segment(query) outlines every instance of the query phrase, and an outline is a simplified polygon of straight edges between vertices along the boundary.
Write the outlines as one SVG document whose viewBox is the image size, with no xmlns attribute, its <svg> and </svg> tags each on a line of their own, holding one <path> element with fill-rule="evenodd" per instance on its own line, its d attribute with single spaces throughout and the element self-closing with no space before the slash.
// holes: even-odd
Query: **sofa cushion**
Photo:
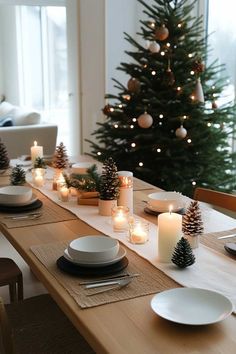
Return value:
<svg viewBox="0 0 236 354">
<path fill-rule="evenodd" d="M 9 113 L 13 111 L 15 108 L 15 106 L 8 102 L 4 101 L 0 104 L 0 117 L 3 116 L 4 116 Z"/>
<path fill-rule="evenodd" d="M 7 113 L 7 114 L 0 116 L 0 127 L 6 127 L 13 126 L 13 118 L 11 114 L 12 113 Z"/>
<path fill-rule="evenodd" d="M 39 124 L 41 119 L 41 117 L 39 113 L 34 111 L 27 108 L 20 108 L 22 107 L 15 106 L 8 102 L 5 101 L 0 104 L 0 120 L 7 117 L 7 116 L 11 117 L 13 125 L 20 126 L 30 125 Z M 1 127 L 1 122 L 0 125 Z"/>
<path fill-rule="evenodd" d="M 14 116 L 13 114 L 14 121 L 13 119 L 14 125 L 19 126 L 30 125 L 39 124 L 40 122 L 41 117 L 39 113 L 37 112 L 25 110 L 26 109 L 16 107 L 14 110 Z"/>
</svg>

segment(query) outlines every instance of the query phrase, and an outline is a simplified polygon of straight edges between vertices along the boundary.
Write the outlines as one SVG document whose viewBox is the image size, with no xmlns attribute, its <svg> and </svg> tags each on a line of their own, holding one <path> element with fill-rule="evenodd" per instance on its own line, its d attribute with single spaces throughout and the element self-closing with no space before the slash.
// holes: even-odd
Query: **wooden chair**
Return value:
<svg viewBox="0 0 236 354">
<path fill-rule="evenodd" d="M 10 300 L 11 303 L 16 301 L 23 300 L 23 280 L 22 273 L 18 266 L 17 265 L 12 259 L 6 258 L 0 258 L 0 286 L 4 286 L 8 285 L 9 286 L 9 290 Z"/>
<path fill-rule="evenodd" d="M 236 212 L 236 195 L 229 194 L 212 190 L 199 187 L 195 189 L 194 194 L 194 199 L 200 201 L 208 203 L 231 211 Z"/>
<path fill-rule="evenodd" d="M 67 318 L 48 294 L 36 296 L 14 304 L 4 305 L 0 297 L 0 353 L 7 354 L 57 354 L 61 353 L 80 354 L 95 354 L 92 349 Z"/>
</svg>

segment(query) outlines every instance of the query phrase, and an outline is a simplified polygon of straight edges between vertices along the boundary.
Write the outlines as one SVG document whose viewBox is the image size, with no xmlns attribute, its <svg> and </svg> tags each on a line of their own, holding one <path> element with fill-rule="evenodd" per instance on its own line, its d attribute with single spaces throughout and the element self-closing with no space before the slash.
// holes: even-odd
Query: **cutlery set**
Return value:
<svg viewBox="0 0 236 354">
<path fill-rule="evenodd" d="M 4 217 L 4 219 L 17 220 L 22 220 L 29 219 L 31 220 L 40 218 L 42 215 L 42 213 L 40 212 L 34 212 L 36 213 L 32 213 L 20 215 L 19 214 L 15 215 L 9 215 Z"/>
<path fill-rule="evenodd" d="M 118 290 L 128 285 L 133 279 L 134 278 L 139 276 L 140 275 L 136 273 L 132 274 L 126 273 L 125 274 L 108 278 L 98 279 L 80 282 L 79 285 L 84 285 L 86 289 L 91 289 L 98 288 L 106 286 L 106 288 L 105 289 L 101 289 L 92 293 L 88 294 L 87 295 L 87 296 L 91 296 L 113 290 Z M 112 285 L 112 287 L 107 288 L 107 286 L 109 286 Z"/>
</svg>

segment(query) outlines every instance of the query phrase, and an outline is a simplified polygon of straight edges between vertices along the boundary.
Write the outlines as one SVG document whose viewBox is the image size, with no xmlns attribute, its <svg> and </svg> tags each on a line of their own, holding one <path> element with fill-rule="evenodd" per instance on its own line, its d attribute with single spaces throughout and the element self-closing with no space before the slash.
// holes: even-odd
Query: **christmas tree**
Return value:
<svg viewBox="0 0 236 354">
<path fill-rule="evenodd" d="M 153 6 L 149 6 L 144 0 L 138 0 L 144 7 L 144 12 L 148 19 L 141 21 L 140 41 L 136 41 L 126 33 L 124 38 L 133 46 L 134 50 L 127 52 L 131 59 L 130 63 L 122 63 L 118 69 L 127 73 L 127 86 L 114 79 L 115 85 L 119 92 L 117 95 L 106 95 L 110 102 L 103 109 L 106 119 L 93 134 L 96 138 L 95 142 L 88 140 L 91 144 L 91 155 L 101 161 L 106 160 L 108 156 L 112 156 L 119 170 L 132 170 L 135 176 L 167 190 L 175 190 L 191 196 L 196 185 L 214 189 L 232 191 L 236 186 L 235 176 L 234 172 L 236 165 L 235 155 L 230 153 L 230 139 L 236 120 L 235 107 L 230 103 L 218 108 L 216 101 L 220 96 L 226 83 L 223 73 L 224 68 L 215 61 L 205 67 L 208 49 L 203 35 L 202 18 L 195 18 L 190 15 L 196 0 L 189 4 L 188 0 L 153 0 Z M 148 46 L 143 43 L 149 41 Z"/>
</svg>

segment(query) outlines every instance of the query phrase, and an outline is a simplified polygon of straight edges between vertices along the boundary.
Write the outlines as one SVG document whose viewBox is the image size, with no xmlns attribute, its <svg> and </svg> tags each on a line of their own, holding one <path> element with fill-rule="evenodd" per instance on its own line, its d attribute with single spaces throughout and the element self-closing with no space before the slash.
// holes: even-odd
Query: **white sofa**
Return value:
<svg viewBox="0 0 236 354">
<path fill-rule="evenodd" d="M 23 155 L 30 155 L 30 148 L 36 140 L 38 144 L 43 146 L 44 157 L 48 158 L 53 155 L 56 146 L 57 132 L 58 130 L 57 125 L 49 124 L 41 124 L 41 117 L 39 113 L 11 105 L 10 103 L 4 101 L 0 105 L 0 136 L 1 140 L 6 146 L 8 154 L 11 159 L 19 157 Z"/>
</svg>

